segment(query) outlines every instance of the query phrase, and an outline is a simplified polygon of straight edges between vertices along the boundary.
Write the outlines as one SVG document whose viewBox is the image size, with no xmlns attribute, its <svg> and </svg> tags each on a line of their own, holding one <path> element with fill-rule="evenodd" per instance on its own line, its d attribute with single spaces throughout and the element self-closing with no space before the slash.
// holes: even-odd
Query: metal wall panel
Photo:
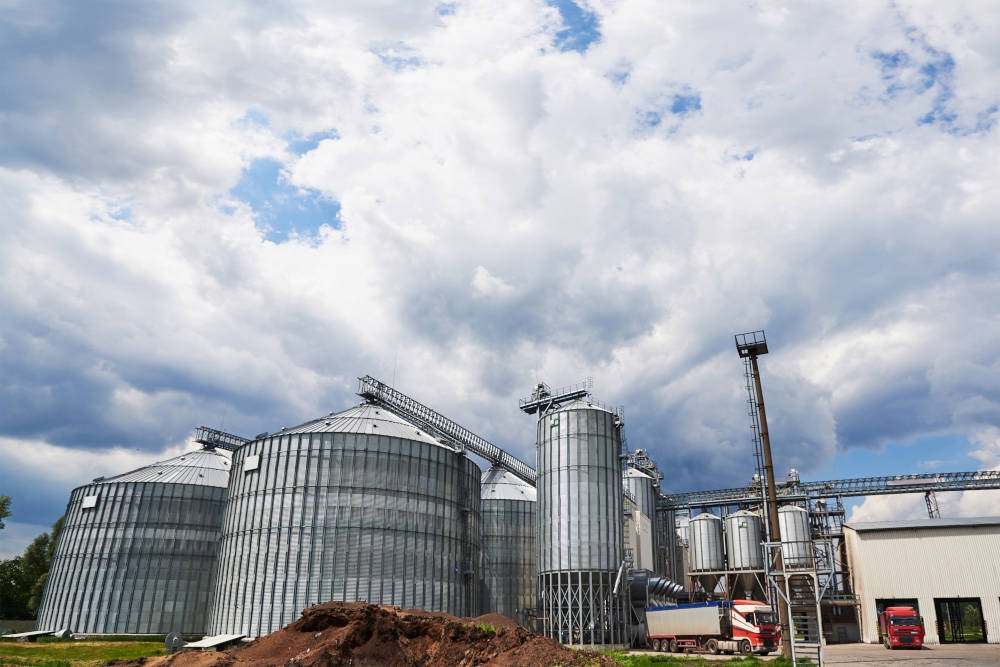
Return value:
<svg viewBox="0 0 1000 667">
<path fill-rule="evenodd" d="M 577 400 L 541 415 L 537 425 L 537 449 L 539 612 L 545 634 L 567 643 L 616 644 L 624 641 L 623 597 L 613 594 L 614 579 L 623 559 L 623 500 L 620 456 L 622 449 L 619 417 L 611 412 Z"/>
<path fill-rule="evenodd" d="M 267 634 L 298 618 L 304 608 L 324 601 L 359 601 L 446 612 L 461 616 L 479 614 L 479 550 L 480 468 L 460 453 L 432 442 L 356 432 L 306 432 L 266 437 L 243 446 L 235 454 L 224 521 L 210 626 L 212 633 Z M 259 456 L 259 468 L 244 471 L 244 459 Z"/>
<path fill-rule="evenodd" d="M 72 492 L 46 584 L 36 626 L 45 629 L 68 628 L 77 633 L 114 634 L 163 634 L 173 631 L 192 634 L 203 633 L 206 629 L 218 537 L 226 499 L 226 487 L 189 484 L 146 482 L 116 482 L 111 480 L 80 487 Z M 84 507 L 84 498 L 98 496 L 93 507 Z"/>
</svg>

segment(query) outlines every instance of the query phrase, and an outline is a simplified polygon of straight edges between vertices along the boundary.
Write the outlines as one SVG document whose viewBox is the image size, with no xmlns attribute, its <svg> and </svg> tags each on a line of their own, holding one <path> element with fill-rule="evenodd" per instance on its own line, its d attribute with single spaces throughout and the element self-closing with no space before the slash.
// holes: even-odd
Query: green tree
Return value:
<svg viewBox="0 0 1000 667">
<path fill-rule="evenodd" d="M 6 528 L 3 520 L 11 515 L 10 508 L 11 498 L 8 496 L 0 496 L 0 529 Z"/>
<path fill-rule="evenodd" d="M 52 560 L 57 540 L 61 531 L 64 517 L 60 517 L 53 525 L 51 533 L 38 536 L 27 549 L 23 557 L 26 573 L 34 577 L 27 602 L 27 609 L 33 617 L 37 616 Z"/>
<path fill-rule="evenodd" d="M 27 607 L 32 582 L 24 574 L 20 557 L 7 560 L 0 561 L 0 618 L 11 619 L 26 619 L 32 617 Z"/>
</svg>

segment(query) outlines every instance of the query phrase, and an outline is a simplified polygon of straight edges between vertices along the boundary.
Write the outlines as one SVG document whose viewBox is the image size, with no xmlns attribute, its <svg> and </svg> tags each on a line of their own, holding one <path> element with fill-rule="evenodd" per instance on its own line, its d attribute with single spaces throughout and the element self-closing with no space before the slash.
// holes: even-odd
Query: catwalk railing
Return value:
<svg viewBox="0 0 1000 667">
<path fill-rule="evenodd" d="M 831 480 L 777 485 L 777 496 L 779 501 L 876 495 L 993 489 L 1000 489 L 1000 471 L 988 470 L 984 471 L 916 474 Z M 760 502 L 761 490 L 755 486 L 747 487 L 662 495 L 658 502 L 658 509 L 665 510 L 686 509 Z"/>
<path fill-rule="evenodd" d="M 465 428 L 390 386 L 367 375 L 359 379 L 358 395 L 374 404 L 380 405 L 445 440 L 469 451 L 509 471 L 534 487 L 536 478 L 535 470 L 512 455 Z"/>
</svg>

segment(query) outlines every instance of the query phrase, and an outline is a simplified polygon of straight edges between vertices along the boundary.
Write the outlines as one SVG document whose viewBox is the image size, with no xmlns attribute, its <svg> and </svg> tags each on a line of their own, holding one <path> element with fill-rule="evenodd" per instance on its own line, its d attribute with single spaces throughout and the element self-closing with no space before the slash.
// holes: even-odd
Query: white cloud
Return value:
<svg viewBox="0 0 1000 667">
<path fill-rule="evenodd" d="M 772 343 L 762 365 L 777 466 L 810 474 L 843 447 L 869 447 L 948 430 L 982 435 L 974 451 L 985 467 L 1000 463 L 989 428 L 1000 420 L 998 289 L 998 149 L 988 110 L 1000 100 L 995 18 L 973 3 L 910 3 L 780 7 L 770 2 L 718 10 L 700 3 L 593 2 L 602 37 L 582 54 L 553 48 L 559 12 L 539 1 L 466 3 L 441 16 L 430 3 L 302 3 L 285 8 L 167 4 L 105 15 L 93 26 L 71 8 L 19 6 L 10 19 L 25 26 L 0 86 L 6 130 L 0 143 L 0 199 L 9 213 L 0 224 L 0 363 L 5 378 L 0 434 L 11 442 L 45 442 L 78 453 L 115 446 L 143 449 L 143 459 L 181 440 L 198 423 L 220 423 L 249 436 L 349 404 L 355 375 L 397 376 L 397 386 L 531 461 L 533 421 L 515 408 L 537 377 L 556 385 L 594 375 L 598 397 L 626 407 L 627 435 L 673 471 L 667 485 L 678 490 L 741 483 L 753 473 L 740 365 L 730 335 L 764 326 Z M 251 208 L 230 192 L 255 159 L 277 159 L 294 188 L 312 188 L 339 202 L 341 226 L 278 244 L 264 240 Z M 901 51 L 915 63 L 952 56 L 954 69 L 920 92 L 920 66 L 901 73 L 898 93 L 873 54 Z M 298 156 L 287 141 L 333 130 L 337 136 Z M 697 97 L 699 108 L 672 113 L 677 95 Z M 954 120 L 917 123 L 935 108 Z"/>
</svg>

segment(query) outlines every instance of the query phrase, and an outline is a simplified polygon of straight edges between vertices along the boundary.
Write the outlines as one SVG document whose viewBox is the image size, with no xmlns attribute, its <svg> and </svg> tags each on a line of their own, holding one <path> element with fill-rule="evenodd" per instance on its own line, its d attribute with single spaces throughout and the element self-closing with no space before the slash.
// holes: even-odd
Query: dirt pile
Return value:
<svg viewBox="0 0 1000 667">
<path fill-rule="evenodd" d="M 530 632 L 505 617 L 492 614 L 472 619 L 462 619 L 446 614 L 383 607 L 362 603 L 329 602 L 304 610 L 300 619 L 280 630 L 242 647 L 221 653 L 185 652 L 166 657 L 115 663 L 119 665 L 174 665 L 178 667 L 248 665 L 294 665 L 322 667 L 336 665 L 375 665 L 389 667 L 416 666 L 447 667 L 481 665 L 500 667 L 531 665 L 617 665 L 613 660 L 603 655 L 567 649 L 555 641 Z"/>
</svg>

